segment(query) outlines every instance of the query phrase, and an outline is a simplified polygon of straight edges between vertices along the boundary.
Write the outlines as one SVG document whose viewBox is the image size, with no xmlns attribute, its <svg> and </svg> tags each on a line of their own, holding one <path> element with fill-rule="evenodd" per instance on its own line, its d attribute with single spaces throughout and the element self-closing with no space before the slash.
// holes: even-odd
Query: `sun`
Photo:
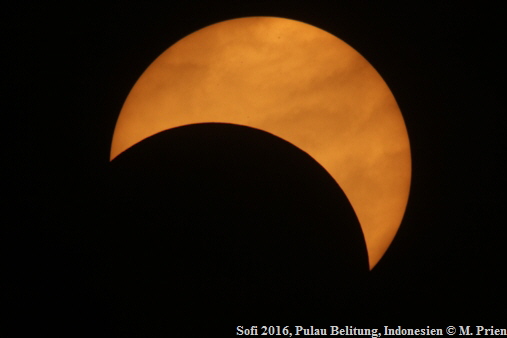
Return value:
<svg viewBox="0 0 507 338">
<path fill-rule="evenodd" d="M 133 145 L 161 131 L 185 125 L 209 122 L 228 123 L 251 127 L 265 131 L 282 138 L 309 154 L 325 168 L 341 187 L 352 205 L 361 225 L 368 251 L 370 268 L 374 267 L 390 245 L 402 221 L 409 194 L 411 174 L 411 159 L 408 135 L 401 112 L 393 95 L 385 82 L 369 62 L 350 46 L 332 34 L 310 25 L 294 20 L 272 17 L 248 17 L 225 21 L 206 27 L 183 38 L 168 49 L 149 66 L 131 90 L 120 113 L 114 133 L 111 150 L 111 160 Z"/>
</svg>

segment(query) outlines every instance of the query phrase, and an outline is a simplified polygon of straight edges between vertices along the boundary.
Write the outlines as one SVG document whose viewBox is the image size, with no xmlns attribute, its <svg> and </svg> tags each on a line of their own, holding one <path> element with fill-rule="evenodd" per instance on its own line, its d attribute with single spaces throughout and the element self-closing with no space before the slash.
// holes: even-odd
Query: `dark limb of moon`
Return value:
<svg viewBox="0 0 507 338">
<path fill-rule="evenodd" d="M 364 240 L 359 223 L 347 198 L 331 176 L 311 157 L 286 141 L 260 130 L 228 124 L 198 124 L 172 129 L 155 135 L 132 147 L 112 162 L 112 179 L 114 220 L 109 235 L 113 248 L 111 277 L 116 293 L 133 305 L 131 314 L 157 323 L 158 328 L 173 322 L 184 322 L 199 325 L 224 322 L 236 325 L 243 321 L 268 320 L 303 320 L 331 318 L 353 314 L 357 284 L 368 270 L 368 259 Z"/>
</svg>

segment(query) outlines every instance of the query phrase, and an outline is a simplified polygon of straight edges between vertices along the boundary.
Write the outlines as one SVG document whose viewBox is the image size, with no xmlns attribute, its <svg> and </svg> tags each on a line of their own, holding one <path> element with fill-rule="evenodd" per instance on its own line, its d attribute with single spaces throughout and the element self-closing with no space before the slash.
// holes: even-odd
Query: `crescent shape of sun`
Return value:
<svg viewBox="0 0 507 338">
<path fill-rule="evenodd" d="M 236 124 L 260 129 L 282 138 L 309 154 L 324 167 L 340 186 L 349 200 L 357 216 L 363 232 L 368 252 L 370 269 L 374 267 L 384 254 L 392 241 L 401 223 L 408 199 L 411 175 L 411 159 L 408 135 L 402 115 L 395 99 L 387 85 L 369 62 L 350 46 L 333 35 L 316 27 L 294 20 L 271 17 L 248 17 L 229 20 L 208 26 L 183 38 L 160 55 L 146 70 L 134 85 L 121 110 L 114 132 L 110 156 L 111 160 L 130 147 L 148 137 L 164 130 L 190 124 L 212 122 Z"/>
</svg>

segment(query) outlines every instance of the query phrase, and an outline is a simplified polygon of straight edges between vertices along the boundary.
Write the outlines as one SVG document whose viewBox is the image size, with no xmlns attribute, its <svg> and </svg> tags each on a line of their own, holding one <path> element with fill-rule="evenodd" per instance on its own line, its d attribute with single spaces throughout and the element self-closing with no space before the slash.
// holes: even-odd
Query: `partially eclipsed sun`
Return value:
<svg viewBox="0 0 507 338">
<path fill-rule="evenodd" d="M 270 17 L 250 17 L 221 22 L 202 29 L 178 41 L 155 60 L 142 75 L 132 89 L 123 106 L 116 125 L 111 148 L 111 160 L 130 147 L 148 137 L 164 130 L 190 124 L 211 122 L 236 124 L 260 129 L 282 138 L 309 154 L 327 170 L 340 186 L 348 198 L 360 222 L 367 246 L 370 268 L 374 267 L 390 245 L 400 225 L 408 199 L 411 175 L 411 163 L 409 141 L 403 118 L 393 95 L 379 74 L 358 52 L 336 37 L 316 27 L 293 20 Z"/>
</svg>

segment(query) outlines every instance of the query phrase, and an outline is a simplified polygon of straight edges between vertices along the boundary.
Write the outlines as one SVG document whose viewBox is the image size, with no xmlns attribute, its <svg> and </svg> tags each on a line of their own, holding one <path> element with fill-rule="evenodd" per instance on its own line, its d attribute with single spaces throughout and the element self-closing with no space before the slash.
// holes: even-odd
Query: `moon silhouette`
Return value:
<svg viewBox="0 0 507 338">
<path fill-rule="evenodd" d="M 135 144 L 161 131 L 185 125 L 210 122 L 237 124 L 262 130 L 284 139 L 310 155 L 325 168 L 341 187 L 349 200 L 360 222 L 368 252 L 370 269 L 374 267 L 384 254 L 395 236 L 404 215 L 410 189 L 411 163 L 409 140 L 401 112 L 393 95 L 385 82 L 369 62 L 350 46 L 335 36 L 314 26 L 293 20 L 273 17 L 249 17 L 220 22 L 197 31 L 180 40 L 159 56 L 146 70 L 134 85 L 121 110 L 114 132 L 110 156 L 111 160 Z"/>
</svg>

